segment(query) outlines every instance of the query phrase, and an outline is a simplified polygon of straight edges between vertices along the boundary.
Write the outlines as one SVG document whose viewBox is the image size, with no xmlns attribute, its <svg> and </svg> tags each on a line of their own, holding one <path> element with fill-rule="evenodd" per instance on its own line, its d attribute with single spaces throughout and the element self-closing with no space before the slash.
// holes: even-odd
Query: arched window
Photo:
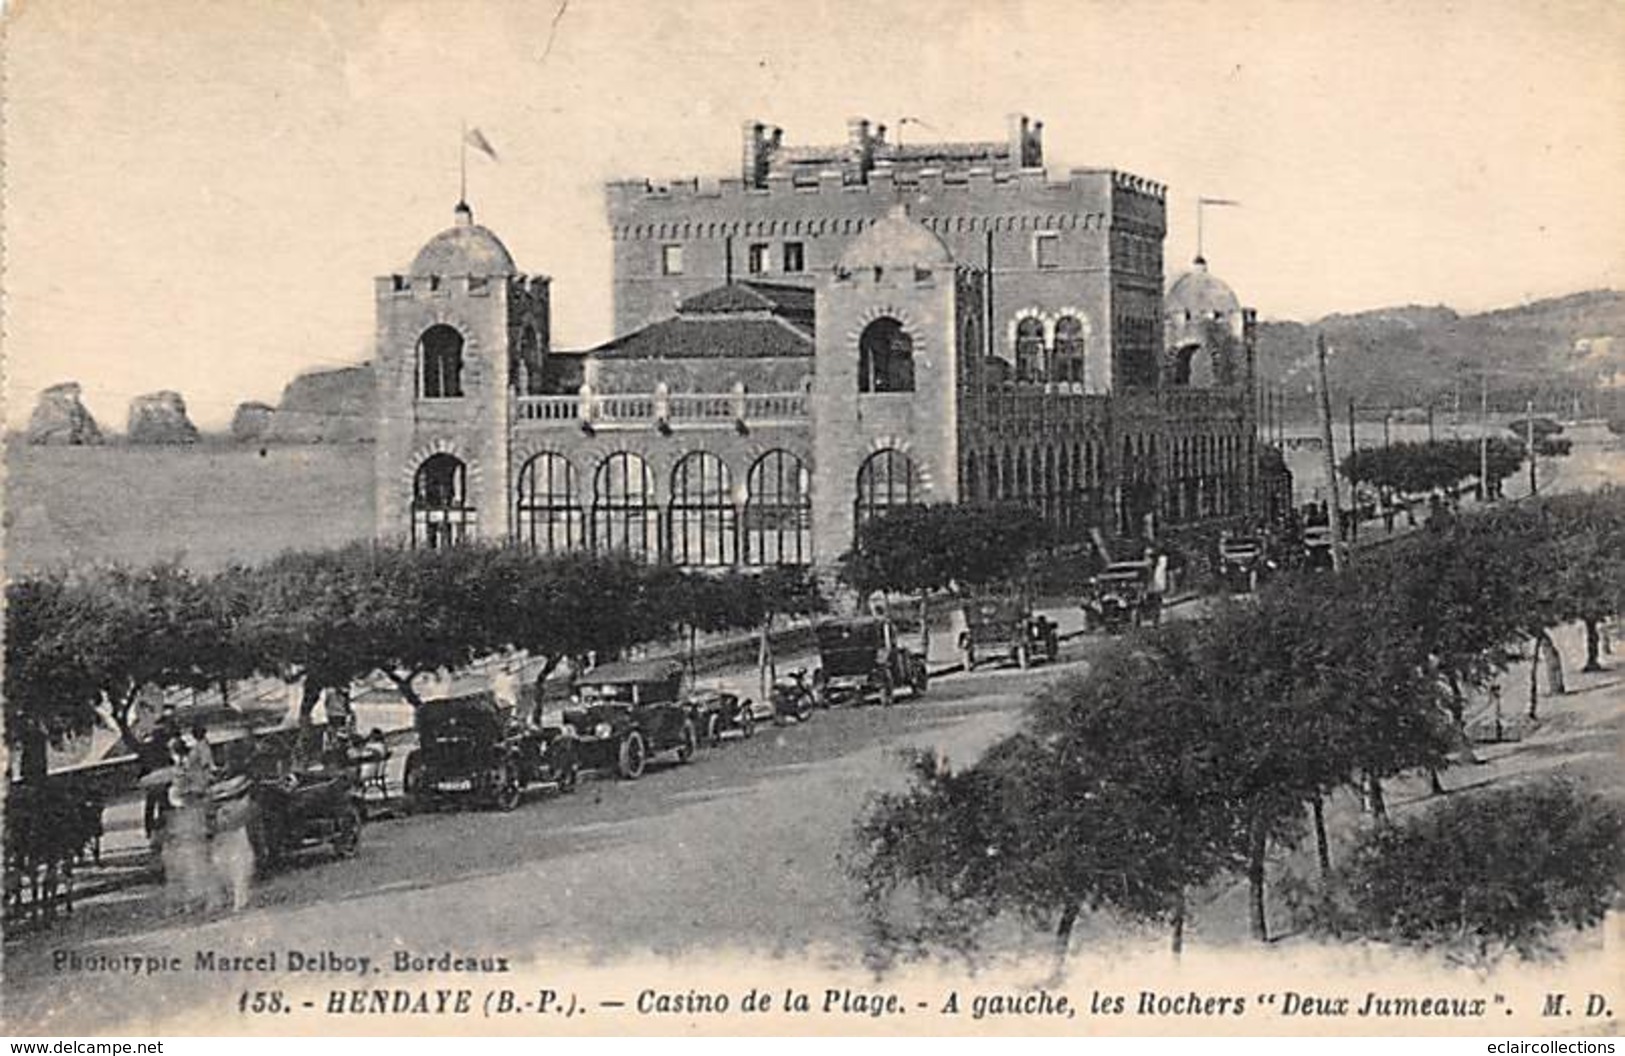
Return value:
<svg viewBox="0 0 1625 1056">
<path fill-rule="evenodd" d="M 657 558 L 659 551 L 658 538 L 659 522 L 653 475 L 641 456 L 626 452 L 618 452 L 605 458 L 595 472 L 592 526 L 592 547 L 599 552 L 625 550 L 634 555 L 648 559 Z"/>
<path fill-rule="evenodd" d="M 868 324 L 862 332 L 859 342 L 859 392 L 866 393 L 913 392 L 915 387 L 912 338 L 904 331 L 901 323 L 890 317 L 881 317 Z"/>
<path fill-rule="evenodd" d="M 420 465 L 415 474 L 412 510 L 412 543 L 430 548 L 440 548 L 465 543 L 476 524 L 476 511 L 468 501 L 466 464 L 450 454 L 438 453 L 429 457 Z"/>
<path fill-rule="evenodd" d="M 812 504 L 809 473 L 802 459 L 790 452 L 775 449 L 765 453 L 752 465 L 747 478 L 748 495 L 745 510 L 745 536 L 746 560 L 753 565 L 801 565 L 810 563 L 812 558 L 811 533 Z"/>
<path fill-rule="evenodd" d="M 672 471 L 669 539 L 671 561 L 686 566 L 731 566 L 737 561 L 737 514 L 732 495 L 731 476 L 725 463 L 714 453 L 699 451 L 685 455 Z"/>
<path fill-rule="evenodd" d="M 1029 474 L 1029 468 L 1027 451 L 1024 447 L 1017 451 L 1015 478 L 1015 496 L 1018 501 L 1025 504 L 1032 496 L 1033 491 Z"/>
<path fill-rule="evenodd" d="M 884 515 L 891 510 L 916 503 L 918 487 L 916 471 L 908 455 L 894 448 L 885 448 L 874 453 L 865 460 L 858 472 L 855 527 L 860 527 L 871 518 Z"/>
<path fill-rule="evenodd" d="M 1043 323 L 1038 319 L 1029 317 L 1020 320 L 1017 326 L 1015 347 L 1016 357 L 1015 373 L 1017 382 L 1041 382 L 1045 379 L 1044 358 L 1045 352 Z"/>
<path fill-rule="evenodd" d="M 1086 350 L 1083 324 L 1078 318 L 1069 315 L 1060 317 L 1056 324 L 1054 346 L 1057 380 L 1082 385 L 1085 381 L 1085 356 Z"/>
<path fill-rule="evenodd" d="M 967 451 L 964 456 L 962 466 L 962 474 L 960 484 L 960 501 L 966 503 L 974 503 L 980 501 L 979 487 L 980 483 L 979 458 L 973 451 Z"/>
<path fill-rule="evenodd" d="M 544 451 L 527 461 L 520 471 L 518 485 L 516 535 L 521 545 L 545 552 L 572 550 L 584 547 L 586 542 L 585 513 L 577 473 L 571 462 L 564 456 Z"/>
<path fill-rule="evenodd" d="M 449 325 L 437 324 L 424 332 L 418 343 L 418 358 L 420 366 L 419 391 L 423 398 L 451 398 L 463 396 L 462 377 L 464 340 L 461 334 Z"/>
<path fill-rule="evenodd" d="M 1002 498 L 1002 490 L 998 457 L 996 451 L 990 449 L 987 454 L 986 474 L 987 480 L 987 491 L 986 496 L 989 501 L 996 502 Z"/>
</svg>

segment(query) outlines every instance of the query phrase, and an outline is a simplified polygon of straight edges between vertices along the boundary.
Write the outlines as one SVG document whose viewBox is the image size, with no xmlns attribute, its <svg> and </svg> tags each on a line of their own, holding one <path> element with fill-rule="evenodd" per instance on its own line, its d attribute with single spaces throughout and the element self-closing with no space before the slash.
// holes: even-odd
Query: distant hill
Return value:
<svg viewBox="0 0 1625 1056">
<path fill-rule="evenodd" d="M 1491 409 L 1517 410 L 1532 398 L 1545 410 L 1569 410 L 1578 399 L 1583 413 L 1603 413 L 1616 397 L 1625 397 L 1625 292 L 1600 289 L 1472 315 L 1461 315 L 1444 306 L 1403 306 L 1325 317 L 1310 323 L 1275 321 L 1259 324 L 1259 363 L 1261 380 L 1288 393 L 1290 414 L 1313 414 L 1314 336 L 1323 332 L 1332 351 L 1327 371 L 1339 408 L 1351 398 L 1364 408 L 1454 406 L 1458 396 L 1464 409 L 1477 409 L 1480 379 L 1487 371 Z"/>
<path fill-rule="evenodd" d="M 376 400 L 374 378 L 370 363 L 352 367 L 310 371 L 297 376 L 287 385 L 264 433 L 265 440 L 282 443 L 336 443 L 369 441 L 375 438 Z"/>
</svg>

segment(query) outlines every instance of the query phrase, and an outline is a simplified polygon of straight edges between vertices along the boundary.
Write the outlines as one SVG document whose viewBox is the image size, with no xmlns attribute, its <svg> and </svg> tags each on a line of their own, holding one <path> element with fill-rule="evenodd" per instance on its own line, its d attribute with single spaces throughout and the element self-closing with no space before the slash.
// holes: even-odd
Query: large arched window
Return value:
<svg viewBox="0 0 1625 1056">
<path fill-rule="evenodd" d="M 414 546 L 440 548 L 465 543 L 476 525 L 476 511 L 468 500 L 466 464 L 450 454 L 438 453 L 426 458 L 415 473 L 412 509 L 412 542 Z"/>
<path fill-rule="evenodd" d="M 903 452 L 893 448 L 884 448 L 869 456 L 861 466 L 858 474 L 855 525 L 859 528 L 871 518 L 881 516 L 895 509 L 915 504 L 918 500 L 918 479 L 912 460 Z"/>
<path fill-rule="evenodd" d="M 672 472 L 669 539 L 671 561 L 686 566 L 727 566 L 735 563 L 737 556 L 737 514 L 732 495 L 731 476 L 725 463 L 713 453 L 700 451 L 688 454 L 677 463 Z"/>
<path fill-rule="evenodd" d="M 518 542 L 545 553 L 583 548 L 586 541 L 586 517 L 577 472 L 568 459 L 556 453 L 543 452 L 526 461 L 520 472 L 518 484 L 516 530 Z"/>
<path fill-rule="evenodd" d="M 1043 323 L 1038 319 L 1029 317 L 1020 320 L 1017 326 L 1015 345 L 1016 363 L 1016 381 L 1021 382 L 1042 382 L 1045 378 L 1044 360 L 1045 352 Z"/>
<path fill-rule="evenodd" d="M 866 393 L 911 392 L 915 389 L 913 353 L 913 341 L 897 320 L 890 317 L 881 317 L 868 324 L 862 332 L 859 342 L 859 392 Z"/>
<path fill-rule="evenodd" d="M 1085 381 L 1085 361 L 1086 347 L 1083 324 L 1076 316 L 1067 315 L 1060 318 L 1056 324 L 1054 346 L 1057 380 L 1082 385 Z"/>
<path fill-rule="evenodd" d="M 757 565 L 801 565 L 810 563 L 812 558 L 811 518 L 812 514 L 810 475 L 802 459 L 789 452 L 775 449 L 765 453 L 752 465 L 747 478 L 748 495 L 745 510 L 745 542 L 747 563 Z"/>
<path fill-rule="evenodd" d="M 624 550 L 636 556 L 651 559 L 659 556 L 659 520 L 652 472 L 640 456 L 626 452 L 618 452 L 605 458 L 595 472 L 592 526 L 593 548 L 600 552 Z"/>
<path fill-rule="evenodd" d="M 464 339 L 455 328 L 445 324 L 437 324 L 424 332 L 418 341 L 419 381 L 419 394 L 425 398 L 451 398 L 463 396 L 462 379 Z"/>
</svg>

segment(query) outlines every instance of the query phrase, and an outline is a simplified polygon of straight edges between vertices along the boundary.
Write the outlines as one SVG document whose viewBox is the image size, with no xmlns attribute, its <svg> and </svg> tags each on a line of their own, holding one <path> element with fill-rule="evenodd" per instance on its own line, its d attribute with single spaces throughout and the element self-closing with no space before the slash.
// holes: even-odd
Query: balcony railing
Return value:
<svg viewBox="0 0 1625 1056">
<path fill-rule="evenodd" d="M 517 398 L 516 416 L 520 422 L 596 428 L 658 427 L 662 424 L 692 428 L 749 426 L 755 424 L 800 423 L 808 419 L 807 395 L 803 393 L 695 393 L 664 394 L 588 393 L 573 395 L 527 396 Z"/>
</svg>

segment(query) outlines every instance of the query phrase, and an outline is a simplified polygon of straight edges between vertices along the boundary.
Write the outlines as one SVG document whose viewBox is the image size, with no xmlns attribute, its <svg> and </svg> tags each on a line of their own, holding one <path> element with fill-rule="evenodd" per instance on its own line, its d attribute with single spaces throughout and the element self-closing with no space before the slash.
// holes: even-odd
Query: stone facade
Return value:
<svg viewBox="0 0 1625 1056">
<path fill-rule="evenodd" d="M 682 565 L 833 564 L 851 544 L 857 523 L 903 503 L 968 501 L 1033 505 L 1067 535 L 1201 533 L 1248 518 L 1255 501 L 1252 315 L 1204 268 L 1162 295 L 1163 188 L 1118 171 L 1076 170 L 1057 180 L 1042 171 L 1041 125 L 1017 118 L 1007 141 L 901 147 L 861 121 L 841 148 L 787 148 L 779 131 L 748 125 L 740 179 L 711 184 L 611 184 L 606 192 L 615 245 L 616 340 L 576 353 L 550 348 L 548 280 L 521 275 L 502 243 L 460 204 L 453 227 L 431 239 L 407 273 L 377 280 L 378 534 L 434 546 L 477 538 L 545 548 L 621 548 Z"/>
</svg>

